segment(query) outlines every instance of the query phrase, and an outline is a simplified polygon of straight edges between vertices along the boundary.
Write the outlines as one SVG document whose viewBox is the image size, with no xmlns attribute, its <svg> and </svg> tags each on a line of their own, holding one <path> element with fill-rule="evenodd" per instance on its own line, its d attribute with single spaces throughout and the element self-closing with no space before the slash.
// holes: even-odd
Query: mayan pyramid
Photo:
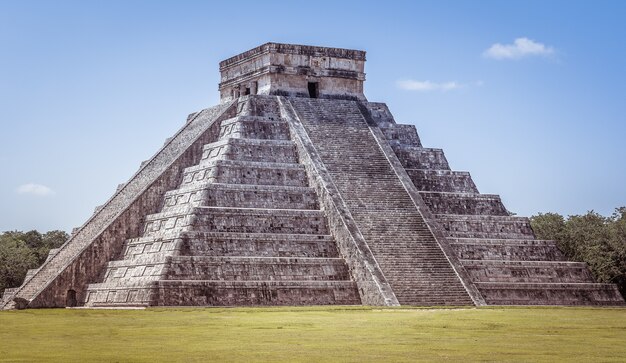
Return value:
<svg viewBox="0 0 626 363">
<path fill-rule="evenodd" d="M 41 268 L 30 271 L 21 287 L 7 290 L 1 303 L 2 308 L 152 306 L 323 305 L 327 304 L 366 305 L 617 305 L 625 303 L 614 285 L 594 283 L 585 263 L 567 262 L 553 241 L 536 240 L 527 218 L 512 216 L 497 195 L 480 194 L 468 172 L 451 171 L 442 150 L 423 147 L 414 126 L 397 124 L 385 104 L 370 102 L 363 95 L 365 55 L 364 51 L 286 44 L 268 43 L 221 62 L 220 104 L 190 115 L 185 125 L 87 220 L 60 249 L 53 250 Z"/>
</svg>

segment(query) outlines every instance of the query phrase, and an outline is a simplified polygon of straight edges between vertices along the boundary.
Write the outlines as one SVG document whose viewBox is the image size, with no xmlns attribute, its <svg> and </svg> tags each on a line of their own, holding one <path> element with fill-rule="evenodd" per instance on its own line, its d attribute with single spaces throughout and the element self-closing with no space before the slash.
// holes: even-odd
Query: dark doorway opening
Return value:
<svg viewBox="0 0 626 363">
<path fill-rule="evenodd" d="M 250 95 L 250 90 L 252 90 L 248 87 L 246 87 L 245 90 L 244 95 Z"/>
<path fill-rule="evenodd" d="M 319 91 L 318 82 L 308 82 L 308 87 L 309 97 L 312 98 L 318 98 L 319 96 Z"/>
<path fill-rule="evenodd" d="M 69 307 L 75 307 L 77 306 L 76 291 L 74 290 L 68 290 L 67 293 L 66 302 L 66 306 Z"/>
</svg>

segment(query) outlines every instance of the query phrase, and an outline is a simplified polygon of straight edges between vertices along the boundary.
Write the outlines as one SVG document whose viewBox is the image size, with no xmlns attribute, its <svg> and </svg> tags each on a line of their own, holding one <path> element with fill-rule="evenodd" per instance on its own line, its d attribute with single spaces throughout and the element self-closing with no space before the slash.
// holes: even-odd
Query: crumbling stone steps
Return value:
<svg viewBox="0 0 626 363">
<path fill-rule="evenodd" d="M 400 303 L 406 305 L 435 305 L 447 302 L 462 305 L 469 305 L 473 303 L 411 199 L 375 140 L 356 103 L 351 101 L 296 99 L 290 99 L 308 134 L 360 230 Z"/>
<path fill-rule="evenodd" d="M 182 240 L 179 255 L 208 256 L 239 256 L 288 257 L 339 257 L 335 242 L 331 235 L 300 234 L 268 233 L 203 232 L 202 232 L 189 232 L 182 233 Z"/>
<path fill-rule="evenodd" d="M 435 192 L 449 192 L 472 193 L 478 193 L 478 190 L 468 172 L 445 170 L 419 169 L 405 169 L 417 189 L 422 192 L 428 191 Z"/>
<path fill-rule="evenodd" d="M 164 199 L 164 212 L 182 205 L 193 206 L 207 206 L 253 208 L 303 209 L 318 209 L 317 197 L 313 188 L 276 185 L 259 185 L 237 184 L 208 183 L 203 185 L 190 185 L 179 189 L 166 192 Z"/>
<path fill-rule="evenodd" d="M 475 282 L 508 282 L 517 283 L 521 282 L 528 283 L 580 283 L 593 281 L 593 278 L 587 268 L 586 263 L 576 262 L 550 261 L 509 261 L 487 260 L 460 260 Z"/>
<path fill-rule="evenodd" d="M 302 165 L 289 163 L 256 162 L 235 160 L 215 160 L 208 163 L 186 168 L 183 174 L 183 181 L 180 187 L 185 187 L 193 184 L 204 183 L 244 184 L 253 185 L 278 185 L 308 187 L 305 169 Z"/>
<path fill-rule="evenodd" d="M 266 117 L 250 116 L 238 116 L 232 119 L 224 120 L 221 124 L 220 139 L 231 138 L 240 138 L 282 140 L 290 140 L 289 128 L 287 122 L 283 120 L 272 120 Z"/>
<path fill-rule="evenodd" d="M 483 297 L 489 305 L 609 305 L 625 305 L 619 292 L 614 284 L 582 283 L 523 283 L 501 282 L 480 282 L 475 284 L 480 290 Z"/>
<path fill-rule="evenodd" d="M 314 210 L 270 209 L 240 208 L 206 207 L 195 207 L 185 212 L 179 213 L 168 212 L 148 215 L 145 220 L 145 235 L 157 233 L 166 233 L 169 229 L 203 231 L 255 233 L 279 233 L 302 234 L 328 234 L 325 218 L 322 211 Z"/>
<path fill-rule="evenodd" d="M 254 139 L 228 138 L 204 146 L 203 153 L 200 164 L 219 158 L 230 160 L 254 161 L 265 162 L 288 163 L 298 163 L 295 146 L 291 140 L 276 140 Z"/>
<path fill-rule="evenodd" d="M 474 215 L 485 215 L 508 216 L 509 214 L 498 195 L 471 193 L 443 192 L 419 192 L 422 198 L 433 214 L 439 214 Z"/>
<path fill-rule="evenodd" d="M 534 239 L 534 234 L 527 218 L 510 216 L 453 215 L 439 214 L 434 216 L 451 238 L 485 238 L 508 239 Z"/>
<path fill-rule="evenodd" d="M 458 239 L 452 239 L 451 245 L 460 259 L 475 260 L 511 260 L 542 261 L 565 261 L 566 259 L 562 252 L 559 250 L 554 241 L 538 240 L 514 240 L 474 239 Z"/>
</svg>

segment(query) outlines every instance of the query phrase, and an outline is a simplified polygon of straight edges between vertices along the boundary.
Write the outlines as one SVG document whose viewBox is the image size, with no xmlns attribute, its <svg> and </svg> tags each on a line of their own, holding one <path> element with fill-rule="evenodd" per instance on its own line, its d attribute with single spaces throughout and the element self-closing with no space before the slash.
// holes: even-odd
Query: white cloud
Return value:
<svg viewBox="0 0 626 363">
<path fill-rule="evenodd" d="M 56 194 L 52 189 L 44 185 L 32 183 L 28 183 L 22 185 L 18 187 L 16 191 L 18 194 L 22 194 L 38 196 L 48 196 Z"/>
<path fill-rule="evenodd" d="M 461 88 L 465 86 L 465 85 L 455 82 L 447 82 L 439 83 L 428 81 L 404 80 L 400 80 L 396 82 L 397 87 L 404 90 L 424 92 L 433 91 L 449 91 Z"/>
<path fill-rule="evenodd" d="M 513 44 L 503 44 L 497 43 L 492 45 L 490 48 L 483 52 L 484 57 L 490 58 L 498 60 L 511 59 L 515 60 L 530 56 L 542 56 L 544 57 L 553 55 L 555 52 L 554 48 L 545 45 L 524 37 L 515 39 Z"/>
</svg>

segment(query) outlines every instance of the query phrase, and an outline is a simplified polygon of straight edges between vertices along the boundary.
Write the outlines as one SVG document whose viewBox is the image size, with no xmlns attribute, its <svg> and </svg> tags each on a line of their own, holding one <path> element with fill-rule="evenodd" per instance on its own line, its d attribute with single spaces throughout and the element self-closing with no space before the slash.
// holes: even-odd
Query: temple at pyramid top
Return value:
<svg viewBox="0 0 626 363">
<path fill-rule="evenodd" d="M 365 100 L 363 91 L 365 56 L 365 51 L 314 46 L 274 43 L 270 42 L 237 55 L 220 62 L 221 81 L 219 87 L 221 102 L 227 102 L 242 96 L 251 94 L 274 95 L 315 98 Z"/>
</svg>

